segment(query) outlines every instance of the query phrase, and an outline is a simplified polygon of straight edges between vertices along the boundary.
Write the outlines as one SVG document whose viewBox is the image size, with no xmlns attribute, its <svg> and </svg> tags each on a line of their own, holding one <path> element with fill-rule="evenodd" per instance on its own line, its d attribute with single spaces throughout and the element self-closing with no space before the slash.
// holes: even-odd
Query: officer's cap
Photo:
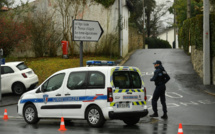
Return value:
<svg viewBox="0 0 215 134">
<path fill-rule="evenodd" d="M 157 61 L 152 64 L 158 64 L 162 65 L 162 62 L 159 60 L 155 60 Z"/>
</svg>

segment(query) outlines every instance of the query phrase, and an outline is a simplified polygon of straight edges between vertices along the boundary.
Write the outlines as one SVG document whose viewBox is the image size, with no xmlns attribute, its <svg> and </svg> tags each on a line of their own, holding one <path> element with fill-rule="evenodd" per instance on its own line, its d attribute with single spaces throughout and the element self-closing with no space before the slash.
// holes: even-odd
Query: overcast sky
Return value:
<svg viewBox="0 0 215 134">
<path fill-rule="evenodd" d="M 14 0 L 15 1 L 14 6 L 16 6 L 20 4 L 20 0 Z M 21 0 L 21 1 L 25 2 L 30 1 L 28 2 L 36 1 L 34 0 Z"/>
</svg>

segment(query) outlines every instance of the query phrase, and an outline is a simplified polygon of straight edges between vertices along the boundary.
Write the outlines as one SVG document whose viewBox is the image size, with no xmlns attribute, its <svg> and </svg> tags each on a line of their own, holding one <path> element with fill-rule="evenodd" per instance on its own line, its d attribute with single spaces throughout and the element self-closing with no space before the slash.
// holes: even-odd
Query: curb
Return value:
<svg viewBox="0 0 215 134">
<path fill-rule="evenodd" d="M 215 93 L 212 93 L 206 90 L 203 90 L 204 92 L 210 95 L 215 96 Z"/>
<path fill-rule="evenodd" d="M 23 119 L 23 117 L 19 116 L 8 116 L 9 120 L 12 119 Z M 4 116 L 0 116 L 1 120 Z"/>
<path fill-rule="evenodd" d="M 125 58 L 123 58 L 123 59 L 119 64 L 119 66 L 123 66 L 122 65 L 126 63 L 124 62 L 127 62 L 130 57 L 136 50 L 134 50 L 132 51 L 125 56 Z"/>
<path fill-rule="evenodd" d="M 17 105 L 19 103 L 15 102 L 17 103 L 4 104 L 1 104 L 0 102 L 0 107 L 4 107 L 13 105 Z"/>
</svg>

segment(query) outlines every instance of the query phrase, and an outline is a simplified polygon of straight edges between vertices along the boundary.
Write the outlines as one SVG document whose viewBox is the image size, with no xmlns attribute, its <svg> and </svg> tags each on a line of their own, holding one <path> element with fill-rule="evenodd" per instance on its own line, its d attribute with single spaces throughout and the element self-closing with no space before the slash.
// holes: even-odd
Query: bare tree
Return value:
<svg viewBox="0 0 215 134">
<path fill-rule="evenodd" d="M 150 25 L 150 26 L 152 30 L 152 36 L 156 37 L 154 36 L 156 36 L 158 31 L 159 25 L 160 22 L 162 17 L 165 16 L 169 9 L 169 7 L 164 3 L 160 3 L 162 4 L 157 5 L 152 14 L 152 19 Z M 166 18 L 167 21 L 169 18 Z"/>
<path fill-rule="evenodd" d="M 54 56 L 58 55 L 56 54 L 59 43 L 61 39 L 59 32 L 57 30 L 56 25 L 53 20 L 53 16 L 55 13 L 54 11 L 53 14 L 48 14 L 47 12 L 43 11 L 37 11 L 36 14 L 24 17 L 24 22 L 27 28 L 28 28 L 29 38 L 31 39 L 32 43 L 33 50 L 35 54 L 36 57 L 49 56 Z"/>
<path fill-rule="evenodd" d="M 86 4 L 86 0 L 56 0 L 56 4 L 55 8 L 57 12 L 58 12 L 60 16 L 57 16 L 61 18 L 62 22 L 62 33 L 63 39 L 69 41 L 69 46 L 71 54 L 74 54 L 74 48 L 75 42 L 72 41 L 72 22 L 74 18 L 75 20 L 79 12 L 83 11 Z M 82 18 L 83 20 L 83 16 L 82 14 Z"/>
</svg>

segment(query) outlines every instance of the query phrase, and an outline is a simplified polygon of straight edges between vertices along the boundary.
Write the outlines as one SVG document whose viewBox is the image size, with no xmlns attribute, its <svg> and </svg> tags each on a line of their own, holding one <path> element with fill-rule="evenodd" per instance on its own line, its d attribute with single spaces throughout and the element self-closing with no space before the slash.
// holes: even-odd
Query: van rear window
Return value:
<svg viewBox="0 0 215 134">
<path fill-rule="evenodd" d="M 29 68 L 23 63 L 21 63 L 17 65 L 17 67 L 19 70 L 23 70 Z"/>
<path fill-rule="evenodd" d="M 114 86 L 120 88 L 120 89 L 125 88 L 141 88 L 141 79 L 138 73 L 139 72 L 129 71 L 117 71 L 113 73 L 113 78 Z"/>
</svg>

